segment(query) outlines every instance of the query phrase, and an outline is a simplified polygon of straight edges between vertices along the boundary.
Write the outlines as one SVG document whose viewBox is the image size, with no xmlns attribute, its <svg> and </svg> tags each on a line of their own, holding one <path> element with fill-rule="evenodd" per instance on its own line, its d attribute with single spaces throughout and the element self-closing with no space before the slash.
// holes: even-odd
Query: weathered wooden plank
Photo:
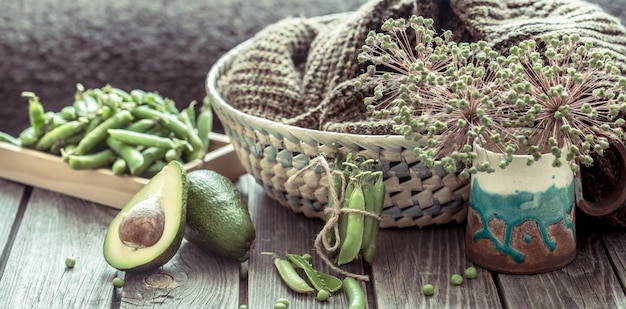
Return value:
<svg viewBox="0 0 626 309">
<path fill-rule="evenodd" d="M 414 228 L 400 229 L 385 229 L 380 231 L 377 254 L 372 264 L 373 282 L 376 293 L 377 304 L 379 308 L 499 308 L 500 304 L 497 295 L 496 287 L 489 272 L 477 266 L 478 274 L 476 279 L 463 281 L 462 285 L 457 286 L 451 285 L 451 277 L 454 273 L 463 275 L 464 270 L 472 264 L 465 258 L 464 247 L 464 226 L 444 226 L 421 229 Z M 435 288 L 435 294 L 427 297 L 422 294 L 422 287 L 426 284 L 432 284 Z"/>
<path fill-rule="evenodd" d="M 504 300 L 505 306 L 513 308 L 626 308 L 626 298 L 609 260 L 605 253 L 598 234 L 584 234 L 578 233 L 578 247 L 576 259 L 569 265 L 559 270 L 543 274 L 529 275 L 525 276 L 503 275 L 498 276 Z"/>
<path fill-rule="evenodd" d="M 611 231 L 602 234 L 602 238 L 606 248 L 606 250 L 614 268 L 614 271 L 619 280 L 622 285 L 623 290 L 626 283 L 626 233 L 622 232 Z M 615 286 L 613 290 L 617 290 L 617 286 Z M 618 290 L 615 292 L 621 295 Z"/>
<path fill-rule="evenodd" d="M 294 213 L 290 210 L 278 204 L 264 193 L 263 188 L 254 182 L 253 178 L 248 178 L 250 182 L 248 186 L 248 198 L 251 214 L 257 233 L 256 248 L 249 260 L 248 303 L 249 308 L 272 308 L 277 298 L 286 298 L 290 300 L 290 308 L 346 308 L 348 302 L 346 294 L 341 291 L 334 294 L 324 303 L 317 301 L 314 294 L 299 294 L 292 291 L 284 284 L 273 264 L 272 256 L 261 254 L 265 252 L 272 252 L 282 256 L 287 253 L 303 254 L 310 253 L 313 257 L 312 263 L 313 267 L 320 271 L 330 273 L 343 280 L 343 275 L 333 272 L 320 258 L 314 251 L 314 239 L 323 226 L 324 222 L 318 219 L 307 218 L 303 215 Z M 341 267 L 350 272 L 363 274 L 363 268 L 359 261 Z"/>
<path fill-rule="evenodd" d="M 0 217 L 0 248 L 4 248 L 0 253 L 1 258 L 1 253 L 11 248 L 5 248 L 9 239 L 19 208 L 20 202 L 24 192 L 25 187 L 17 183 L 1 179 L 0 180 L 0 207 L 2 215 Z M 1 266 L 5 261 L 0 261 Z"/>
<path fill-rule="evenodd" d="M 111 281 L 116 272 L 104 260 L 101 248 L 106 229 L 114 214 L 112 209 L 57 193 L 35 188 L 23 216 L 10 253 L 3 276 L 0 280 L 0 288 L 3 296 L 0 300 L 0 307 L 5 308 L 110 308 L 113 296 L 113 288 Z M 76 266 L 72 269 L 66 269 L 64 262 L 67 256 L 76 256 Z"/>
<path fill-rule="evenodd" d="M 239 262 L 223 258 L 211 253 L 205 252 L 187 241 L 183 241 L 178 253 L 167 263 L 156 270 L 144 273 L 126 273 L 120 308 L 238 308 L 239 300 Z"/>
</svg>

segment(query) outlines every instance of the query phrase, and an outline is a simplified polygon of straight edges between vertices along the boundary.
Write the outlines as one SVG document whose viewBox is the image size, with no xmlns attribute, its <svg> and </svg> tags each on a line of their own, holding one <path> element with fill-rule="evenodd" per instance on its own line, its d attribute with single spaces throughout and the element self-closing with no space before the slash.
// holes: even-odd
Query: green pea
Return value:
<svg viewBox="0 0 626 309">
<path fill-rule="evenodd" d="M 425 284 L 424 286 L 423 284 L 422 291 L 423 295 L 427 296 L 431 296 L 434 295 L 434 286 L 431 284 Z"/>
<path fill-rule="evenodd" d="M 287 308 L 290 304 L 290 301 L 286 298 L 279 298 L 274 302 L 276 303 L 285 305 Z"/>
<path fill-rule="evenodd" d="M 76 261 L 74 257 L 67 257 L 65 260 L 65 264 L 67 268 L 74 268 L 76 264 Z"/>
<path fill-rule="evenodd" d="M 306 253 L 301 255 L 302 259 L 310 263 L 311 263 L 312 259 L 312 255 L 308 253 Z"/>
<path fill-rule="evenodd" d="M 316 295 L 317 300 L 322 301 L 326 301 L 330 297 L 330 293 L 326 290 L 320 290 L 319 292 L 318 290 L 317 297 Z"/>
<path fill-rule="evenodd" d="M 309 293 L 314 292 L 314 289 L 296 272 L 294 267 L 289 261 L 282 259 L 278 258 L 274 258 L 274 264 L 279 273 L 280 277 L 282 278 L 286 285 L 294 291 L 298 293 Z"/>
<path fill-rule="evenodd" d="M 117 288 L 119 288 L 123 287 L 125 283 L 123 279 L 118 277 L 115 277 L 112 281 L 113 286 Z"/>
<path fill-rule="evenodd" d="M 343 214 L 347 216 L 346 232 L 346 236 L 341 242 L 340 250 L 337 259 L 337 264 L 340 265 L 348 263 L 354 260 L 360 252 L 363 235 L 364 224 L 363 226 L 364 214 L 349 212 L 351 213 Z M 356 184 L 350 196 L 348 208 L 359 210 L 364 210 L 364 195 L 362 190 L 360 184 Z"/>
<path fill-rule="evenodd" d="M 85 135 L 85 136 L 77 146 L 75 150 L 75 154 L 84 154 L 88 153 L 100 143 L 107 140 L 108 134 L 108 130 L 118 128 L 125 126 L 130 123 L 133 118 L 130 112 L 125 110 L 121 110 L 111 117 L 104 121 L 90 132 Z"/>
<path fill-rule="evenodd" d="M 458 285 L 462 284 L 463 280 L 463 277 L 461 275 L 457 274 L 453 274 L 451 278 L 451 283 L 454 285 Z"/>
<path fill-rule="evenodd" d="M 246 305 L 241 305 L 240 304 L 239 309 L 248 309 L 248 306 Z"/>
<path fill-rule="evenodd" d="M 365 295 L 363 291 L 359 282 L 355 279 L 351 277 L 346 277 L 343 281 L 343 288 L 348 297 L 349 303 L 348 309 L 364 309 L 366 302 Z"/>
<path fill-rule="evenodd" d="M 283 304 L 285 303 L 280 303 L 278 302 L 274 304 L 273 308 L 276 309 L 284 309 L 288 308 L 288 305 Z"/>
<path fill-rule="evenodd" d="M 465 278 L 469 279 L 473 279 L 477 277 L 477 269 L 474 267 L 470 267 L 466 268 L 466 269 L 464 273 L 465 277 Z"/>
</svg>

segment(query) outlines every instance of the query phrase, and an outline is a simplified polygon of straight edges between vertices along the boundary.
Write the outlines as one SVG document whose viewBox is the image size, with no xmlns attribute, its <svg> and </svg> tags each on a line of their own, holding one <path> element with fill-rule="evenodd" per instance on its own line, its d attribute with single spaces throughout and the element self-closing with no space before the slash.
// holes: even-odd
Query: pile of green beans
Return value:
<svg viewBox="0 0 626 309">
<path fill-rule="evenodd" d="M 16 138 L 0 131 L 0 140 L 24 147 L 58 155 L 74 169 L 85 169 L 108 168 L 116 175 L 127 174 L 136 176 L 151 177 L 170 161 L 177 160 L 184 163 L 203 158 L 209 147 L 209 134 L 212 128 L 213 116 L 208 98 L 204 98 L 196 118 L 195 101 L 191 102 L 185 110 L 179 111 L 173 101 L 156 93 L 136 89 L 129 92 L 107 85 L 101 88 L 86 89 L 78 83 L 74 102 L 64 107 L 58 112 L 46 111 L 36 94 L 32 92 L 23 92 L 22 96 L 28 98 L 28 109 L 30 125 Z"/>
<path fill-rule="evenodd" d="M 334 259 L 338 265 L 346 264 L 356 259 L 360 254 L 365 262 L 372 263 L 376 252 L 379 228 L 379 222 L 376 217 L 381 215 L 384 206 L 385 190 L 382 174 L 382 167 L 380 163 L 372 159 L 358 157 L 353 159 L 350 153 L 345 160 L 334 166 L 340 167 L 340 173 L 333 173 L 331 184 L 337 194 L 343 191 L 343 198 L 340 202 L 343 209 L 349 209 L 361 211 L 357 212 L 342 211 L 339 220 L 339 241 L 338 250 L 326 253 L 329 257 Z M 325 236 L 329 244 L 335 244 L 337 240 L 332 228 Z M 334 207 L 332 193 L 329 189 L 328 207 Z M 346 182 L 342 181 L 342 173 Z M 363 211 L 370 214 L 366 216 Z"/>
</svg>

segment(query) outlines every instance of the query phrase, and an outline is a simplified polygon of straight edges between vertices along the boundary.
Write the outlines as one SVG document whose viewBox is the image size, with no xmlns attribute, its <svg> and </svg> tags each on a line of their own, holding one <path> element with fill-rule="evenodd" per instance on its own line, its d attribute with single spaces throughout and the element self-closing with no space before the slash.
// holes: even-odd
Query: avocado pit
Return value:
<svg viewBox="0 0 626 309">
<path fill-rule="evenodd" d="M 163 235 L 165 224 L 165 215 L 160 202 L 156 197 L 150 197 L 138 203 L 127 212 L 123 214 L 123 218 L 119 224 L 118 233 L 120 239 L 124 245 L 137 249 L 154 246 Z"/>
</svg>

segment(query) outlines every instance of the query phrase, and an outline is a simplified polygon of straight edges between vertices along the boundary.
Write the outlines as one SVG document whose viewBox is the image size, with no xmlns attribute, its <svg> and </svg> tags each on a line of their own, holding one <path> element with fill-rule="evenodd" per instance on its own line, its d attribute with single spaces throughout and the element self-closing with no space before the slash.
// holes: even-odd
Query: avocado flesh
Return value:
<svg viewBox="0 0 626 309">
<path fill-rule="evenodd" d="M 188 173 L 189 183 L 187 205 L 187 226 L 184 237 L 190 242 L 206 250 L 227 258 L 243 261 L 247 260 L 253 247 L 256 234 L 249 212 L 248 207 L 241 194 L 230 180 L 217 172 L 209 170 L 196 170 Z"/>
<path fill-rule="evenodd" d="M 175 255 L 181 244 L 184 232 L 186 217 L 187 179 L 185 171 L 180 163 L 172 161 L 150 180 L 124 207 L 113 220 L 108 228 L 104 243 L 103 249 L 105 260 L 112 266 L 120 270 L 131 271 L 146 271 L 160 266 L 166 263 Z M 148 199 L 157 199 L 162 208 L 165 218 L 162 236 L 153 246 L 138 248 L 124 244 L 119 236 L 119 226 L 128 210 Z"/>
</svg>

